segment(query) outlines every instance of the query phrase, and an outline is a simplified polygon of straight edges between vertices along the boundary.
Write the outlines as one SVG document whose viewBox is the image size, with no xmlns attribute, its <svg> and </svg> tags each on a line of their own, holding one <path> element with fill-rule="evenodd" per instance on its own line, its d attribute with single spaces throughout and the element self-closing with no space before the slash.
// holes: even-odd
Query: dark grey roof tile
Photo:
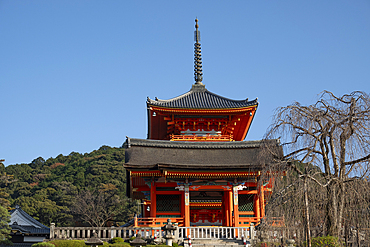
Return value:
<svg viewBox="0 0 370 247">
<path fill-rule="evenodd" d="M 50 229 L 32 217 L 24 211 L 17 205 L 16 208 L 10 211 L 10 214 L 17 213 L 18 213 L 23 217 L 28 220 L 40 229 L 45 229 L 49 230 Z M 24 226 L 23 226 L 21 227 L 26 227 Z"/>
<path fill-rule="evenodd" d="M 127 137 L 126 141 L 123 147 L 128 148 L 132 146 L 155 147 L 172 148 L 186 148 L 193 149 L 191 148 L 200 149 L 224 149 L 245 148 L 256 148 L 261 147 L 262 141 L 243 141 L 221 142 L 190 142 L 186 141 L 182 142 L 163 140 L 140 139 L 132 138 Z M 278 144 L 278 140 L 271 140 L 277 144 Z"/>
<path fill-rule="evenodd" d="M 37 228 L 33 226 L 26 226 L 14 225 L 15 224 L 11 225 L 12 230 L 17 230 L 23 233 L 34 234 L 48 234 L 50 233 L 50 229 L 48 228 Z"/>
<path fill-rule="evenodd" d="M 31 247 L 34 243 L 35 242 L 31 242 L 29 243 L 13 243 L 13 245 L 10 245 L 0 244 L 0 247 Z"/>
<path fill-rule="evenodd" d="M 238 169 L 245 170 L 260 170 L 260 163 L 259 159 L 261 150 L 261 141 L 219 142 L 182 142 L 164 141 L 137 139 L 132 139 L 128 138 L 125 145 L 125 167 L 131 169 L 159 169 L 163 168 L 178 169 L 194 169 L 233 170 Z M 275 146 L 278 153 L 283 153 L 280 147 L 277 140 L 271 140 L 271 144 Z"/>
<path fill-rule="evenodd" d="M 245 100 L 234 100 L 223 97 L 213 93 L 207 90 L 204 85 L 193 85 L 192 89 L 188 92 L 174 98 L 166 100 L 161 100 L 156 98 L 155 100 L 148 98 L 147 101 L 148 106 L 153 106 L 173 108 L 204 109 L 221 109 L 240 108 L 258 105 L 257 99 L 251 101 Z"/>
</svg>

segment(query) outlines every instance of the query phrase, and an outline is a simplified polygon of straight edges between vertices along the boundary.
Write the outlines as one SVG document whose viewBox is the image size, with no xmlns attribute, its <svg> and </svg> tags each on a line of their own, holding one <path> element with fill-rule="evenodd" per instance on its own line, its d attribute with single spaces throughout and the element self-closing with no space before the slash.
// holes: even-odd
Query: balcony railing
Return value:
<svg viewBox="0 0 370 247">
<path fill-rule="evenodd" d="M 161 218 L 151 217 L 139 218 L 135 217 L 134 220 L 134 227 L 160 227 L 166 224 L 167 224 L 167 219 L 169 218 Z M 179 226 L 182 226 L 184 222 L 184 219 L 182 218 L 170 218 L 173 223 L 177 222 Z"/>
<path fill-rule="evenodd" d="M 225 142 L 229 141 L 229 142 L 233 141 L 233 135 L 190 135 L 173 135 L 173 133 L 170 137 L 170 141 L 186 141 L 201 142 L 205 141 L 220 142 Z"/>
</svg>

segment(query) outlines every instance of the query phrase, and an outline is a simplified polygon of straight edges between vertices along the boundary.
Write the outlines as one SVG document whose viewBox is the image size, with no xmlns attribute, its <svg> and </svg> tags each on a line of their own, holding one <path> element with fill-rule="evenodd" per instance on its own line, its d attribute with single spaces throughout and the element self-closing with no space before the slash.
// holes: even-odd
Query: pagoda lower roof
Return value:
<svg viewBox="0 0 370 247">
<path fill-rule="evenodd" d="M 125 149 L 125 167 L 130 170 L 160 170 L 164 169 L 181 170 L 231 170 L 235 171 L 240 170 L 246 170 L 255 171 L 261 169 L 260 161 L 262 141 L 250 141 L 218 142 L 178 142 L 158 140 L 138 139 L 128 138 L 124 144 Z M 277 151 L 282 154 L 281 148 L 276 140 L 269 141 L 275 146 Z M 263 160 L 267 160 L 265 156 Z"/>
<path fill-rule="evenodd" d="M 258 105 L 257 99 L 250 101 L 248 99 L 242 100 L 234 100 L 223 97 L 213 93 L 207 90 L 203 84 L 194 84 L 189 92 L 183 94 L 174 98 L 166 100 L 157 99 L 153 100 L 148 97 L 147 102 L 148 107 L 153 106 L 165 108 L 188 109 L 237 109 L 249 107 Z"/>
</svg>

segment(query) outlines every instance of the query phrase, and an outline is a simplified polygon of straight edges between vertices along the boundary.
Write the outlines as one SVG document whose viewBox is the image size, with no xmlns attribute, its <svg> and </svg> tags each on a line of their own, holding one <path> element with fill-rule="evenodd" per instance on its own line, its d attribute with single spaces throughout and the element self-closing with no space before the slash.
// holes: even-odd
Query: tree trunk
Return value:
<svg viewBox="0 0 370 247">
<path fill-rule="evenodd" d="M 304 180 L 304 195 L 305 207 L 306 229 L 306 234 L 307 238 L 306 239 L 308 246 L 309 247 L 311 247 L 311 241 L 310 224 L 309 206 L 308 195 L 308 190 L 307 181 L 307 177 L 305 177 Z M 307 174 L 307 169 L 306 172 Z"/>
<path fill-rule="evenodd" d="M 344 210 L 345 198 L 345 184 L 341 182 L 338 193 L 339 195 L 339 205 L 338 212 L 338 237 L 340 236 L 340 232 L 342 228 L 342 223 L 344 223 L 343 214 Z"/>
<path fill-rule="evenodd" d="M 344 238 L 345 236 L 345 246 L 350 246 L 348 245 L 349 235 L 349 231 L 348 224 L 349 223 L 345 222 L 345 231 L 344 236 L 345 234 Z"/>
<path fill-rule="evenodd" d="M 327 220 L 327 235 L 338 237 L 338 213 L 337 192 L 337 184 L 333 183 L 328 186 L 327 187 L 327 195 L 328 201 L 326 210 Z"/>
<path fill-rule="evenodd" d="M 357 242 L 357 246 L 360 247 L 361 246 L 360 231 L 360 227 L 358 222 L 356 226 L 357 228 L 357 239 L 356 237 Z"/>
</svg>

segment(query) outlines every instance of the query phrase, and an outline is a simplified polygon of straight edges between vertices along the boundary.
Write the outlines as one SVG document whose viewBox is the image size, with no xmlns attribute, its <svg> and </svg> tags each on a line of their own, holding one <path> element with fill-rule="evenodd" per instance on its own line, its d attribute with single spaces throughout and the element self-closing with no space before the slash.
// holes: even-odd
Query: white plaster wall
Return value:
<svg viewBox="0 0 370 247">
<path fill-rule="evenodd" d="M 24 236 L 24 242 L 44 242 L 42 241 L 46 238 L 44 237 L 36 237 Z"/>
</svg>

